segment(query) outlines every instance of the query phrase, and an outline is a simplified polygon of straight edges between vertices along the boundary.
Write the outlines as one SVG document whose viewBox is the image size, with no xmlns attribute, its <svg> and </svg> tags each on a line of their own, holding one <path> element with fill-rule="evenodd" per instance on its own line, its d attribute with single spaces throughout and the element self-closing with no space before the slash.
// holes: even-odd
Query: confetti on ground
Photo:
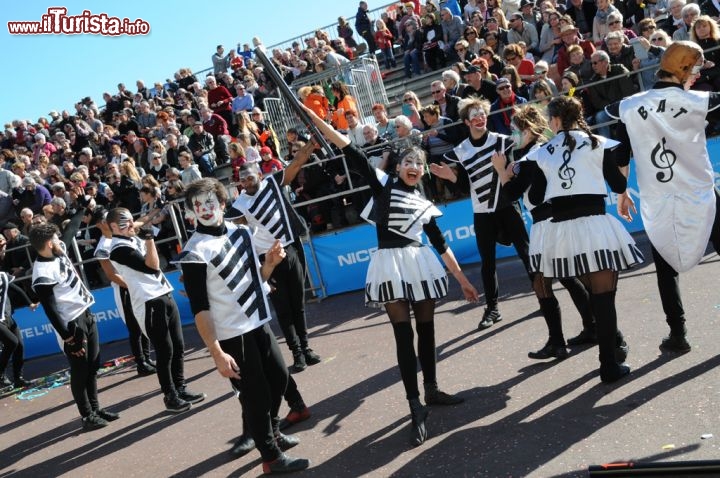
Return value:
<svg viewBox="0 0 720 478">
<path fill-rule="evenodd" d="M 702 435 L 701 434 L 701 439 L 708 439 L 713 438 L 713 434 L 711 433 L 707 433 Z"/>
<path fill-rule="evenodd" d="M 665 450 L 670 450 L 675 448 L 675 445 L 673 444 L 669 444 L 662 446 L 662 449 Z"/>
</svg>

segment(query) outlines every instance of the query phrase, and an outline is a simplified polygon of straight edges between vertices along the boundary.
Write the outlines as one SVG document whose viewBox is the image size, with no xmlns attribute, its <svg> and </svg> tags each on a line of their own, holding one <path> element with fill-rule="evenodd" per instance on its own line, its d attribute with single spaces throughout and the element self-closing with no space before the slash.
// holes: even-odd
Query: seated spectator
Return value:
<svg viewBox="0 0 720 478">
<path fill-rule="evenodd" d="M 445 87 L 449 94 L 463 98 L 462 97 L 463 91 L 467 85 L 461 82 L 461 78 L 459 73 L 452 69 L 443 71 L 441 75 L 443 83 Z"/>
<path fill-rule="evenodd" d="M 547 84 L 550 88 L 552 92 L 552 96 L 556 96 L 558 93 L 557 85 L 552 79 L 548 77 L 549 69 L 549 65 L 543 60 L 539 60 L 535 65 L 535 79 L 531 85 L 531 91 L 536 82 L 543 82 Z"/>
<path fill-rule="evenodd" d="M 346 110 L 344 113 L 346 121 L 348 126 L 347 129 L 346 134 L 350 139 L 351 143 L 359 147 L 365 142 L 362 131 L 362 126 L 359 122 L 358 117 L 358 113 L 353 110 Z"/>
<path fill-rule="evenodd" d="M 390 140 L 396 138 L 397 136 L 395 129 L 395 120 L 389 118 L 385 107 L 383 104 L 377 103 L 372 106 L 372 112 L 376 123 L 374 126 L 378 136 L 385 140 Z M 367 143 L 367 136 L 364 137 Z M 365 136 L 365 131 L 363 128 L 363 133 Z"/>
<path fill-rule="evenodd" d="M 514 67 L 522 81 L 528 86 L 534 79 L 534 62 L 530 60 L 524 59 L 524 53 L 522 47 L 517 44 L 510 44 L 504 50 L 503 55 L 506 65 L 510 65 Z"/>
<path fill-rule="evenodd" d="M 487 72 L 487 64 L 483 58 L 476 60 L 477 63 L 468 67 L 464 76 L 467 85 L 463 91 L 462 98 L 467 98 L 472 96 L 476 96 L 487 99 L 489 102 L 493 102 L 498 97 L 496 90 L 494 81 L 483 78 L 483 72 Z"/>
<path fill-rule="evenodd" d="M 461 143 L 461 138 L 454 136 L 452 127 L 447 127 L 454 122 L 450 118 L 441 115 L 440 107 L 436 104 L 423 107 L 421 111 L 426 128 L 423 134 L 423 147 L 428 153 L 428 163 L 440 164 L 445 161 L 445 155 L 451 152 L 456 144 Z M 454 185 L 433 175 L 425 175 L 423 183 L 426 197 L 431 200 L 438 201 L 445 199 L 451 199 L 454 195 Z"/>
<path fill-rule="evenodd" d="M 597 46 L 601 45 L 605 37 L 610 30 L 610 21 L 614 22 L 618 20 L 614 17 L 611 21 L 610 14 L 619 12 L 611 0 L 597 0 L 597 9 L 593 19 L 592 30 L 592 40 Z M 620 22 L 622 24 L 621 19 Z"/>
<path fill-rule="evenodd" d="M 593 31 L 593 22 L 597 9 L 594 1 L 590 0 L 569 0 L 567 3 L 566 12 L 572 20 L 573 25 L 577 25 L 579 33 L 586 38 L 591 36 Z M 559 73 L 562 74 L 563 70 Z"/>
<path fill-rule="evenodd" d="M 531 98 L 529 86 L 522 81 L 521 80 L 514 66 L 508 64 L 503 70 L 500 78 L 505 78 L 509 80 L 512 87 L 514 93 L 519 96 L 527 99 Z"/>
<path fill-rule="evenodd" d="M 440 18 L 441 16 L 440 26 L 442 30 L 442 40 L 444 43 L 442 47 L 444 51 L 446 60 L 451 61 L 456 61 L 457 57 L 454 48 L 455 43 L 461 39 L 465 25 L 461 17 L 452 13 L 449 8 L 445 7 L 440 9 Z M 433 25 L 434 23 L 434 16 L 433 18 Z"/>
<path fill-rule="evenodd" d="M 671 37 L 678 28 L 683 24 L 682 9 L 687 4 L 686 0 L 668 0 L 668 12 L 669 14 L 666 19 L 657 21 L 658 27 L 667 33 Z"/>
<path fill-rule="evenodd" d="M 184 185 L 188 185 L 194 181 L 203 178 L 197 165 L 193 162 L 191 154 L 186 152 L 181 152 L 179 155 L 179 165 L 181 169 L 181 179 Z"/>
<path fill-rule="evenodd" d="M 658 71 L 661 57 L 667 47 L 672 42 L 669 36 L 663 29 L 658 29 L 653 31 L 647 43 L 641 39 L 640 43 L 648 52 L 647 58 L 640 60 L 636 60 L 633 65 L 635 70 L 641 69 L 642 86 L 644 90 L 651 89 L 657 80 L 656 73 Z M 654 65 L 656 68 L 645 69 Z"/>
<path fill-rule="evenodd" d="M 510 28 L 507 34 L 507 42 L 508 46 L 522 42 L 527 46 L 527 50 L 534 55 L 540 55 L 539 47 L 539 37 L 535 25 L 532 24 L 524 20 L 523 14 L 520 12 L 514 12 L 510 14 L 508 21 Z"/>
<path fill-rule="evenodd" d="M 703 15 L 698 17 L 692 25 L 690 37 L 692 41 L 698 44 L 704 51 L 704 62 L 700 71 L 700 75 L 691 88 L 695 90 L 710 91 L 720 91 L 720 49 L 716 48 L 720 45 L 720 30 L 716 21 L 707 15 Z"/>
<path fill-rule="evenodd" d="M 527 99 L 516 95 L 513 90 L 510 81 L 506 78 L 499 78 L 496 84 L 496 88 L 498 95 L 498 99 L 491 104 L 491 111 L 489 119 L 489 129 L 495 132 L 507 135 L 511 135 L 511 122 L 513 111 L 513 107 L 519 105 L 527 103 Z"/>
<path fill-rule="evenodd" d="M 594 124 L 599 125 L 610 122 L 610 118 L 605 111 L 605 107 L 633 94 L 635 90 L 632 80 L 629 76 L 629 70 L 620 64 L 611 64 L 609 56 L 606 51 L 598 50 L 593 55 L 591 60 L 593 69 L 595 73 L 591 79 L 591 83 L 610 78 L 618 78 L 614 80 L 592 85 L 588 88 L 588 96 L 594 112 Z M 597 134 L 610 138 L 610 124 L 605 124 L 597 128 Z"/>
<path fill-rule="evenodd" d="M 458 61 L 470 63 L 477 58 L 477 55 L 469 50 L 469 45 L 467 41 L 463 39 L 459 39 L 456 43 L 454 48 L 457 56 L 458 56 Z"/>
<path fill-rule="evenodd" d="M 365 141 L 364 145 L 361 146 L 364 149 L 369 161 L 373 167 L 384 171 L 387 165 L 387 161 L 390 153 L 390 149 L 388 145 L 387 140 L 379 136 L 378 129 L 373 125 L 369 124 L 364 126 L 363 127 L 363 134 Z"/>
<path fill-rule="evenodd" d="M 345 132 L 348 128 L 348 126 L 344 113 L 349 110 L 358 111 L 356 100 L 350 95 L 349 90 L 346 84 L 342 82 L 337 81 L 332 83 L 331 87 L 334 97 L 335 95 L 334 106 L 334 111 L 332 115 L 332 123 L 335 129 Z"/>
<path fill-rule="evenodd" d="M 15 278 L 19 278 L 30 273 L 31 263 L 31 258 L 23 247 L 29 245 L 29 241 L 27 237 L 21 234 L 19 227 L 13 222 L 8 222 L 0 226 L 0 231 L 4 237 L 4 248 L 0 248 L 0 261 L 2 270 L 6 271 Z"/>
<path fill-rule="evenodd" d="M 550 65 L 556 64 L 557 59 L 557 53 L 562 43 L 560 35 L 561 28 L 560 23 L 561 14 L 554 10 L 547 10 L 544 15 L 548 18 L 541 29 L 538 48 L 541 54 L 540 59 L 545 61 Z"/>
<path fill-rule="evenodd" d="M 563 25 L 561 28 L 561 38 L 563 43 L 558 52 L 557 66 L 558 74 L 562 76 L 566 68 L 570 65 L 568 48 L 573 45 L 578 45 L 582 49 L 584 58 L 590 59 L 595 50 L 595 48 L 592 42 L 588 40 L 582 40 L 579 34 L 579 30 L 573 25 Z"/>
<path fill-rule="evenodd" d="M 421 103 L 417 95 L 414 91 L 406 91 L 403 96 L 402 114 L 408 118 L 412 123 L 412 128 L 424 128 L 424 124 L 422 123 L 422 119 L 419 112 L 422 107 Z"/>
<path fill-rule="evenodd" d="M 405 78 L 410 79 L 413 75 L 417 76 L 421 74 L 421 63 L 424 39 L 423 31 L 418 31 L 417 25 L 413 22 L 406 22 L 404 25 L 404 31 L 402 36 L 401 47 L 403 51 L 403 57 Z"/>
<path fill-rule="evenodd" d="M 162 154 L 155 152 L 152 155 L 151 165 L 146 172 L 156 179 L 158 181 L 164 181 L 165 179 L 166 172 L 169 166 L 162 161 Z"/>
<path fill-rule="evenodd" d="M 260 169 L 263 175 L 271 174 L 278 171 L 284 169 L 282 162 L 275 158 L 274 159 L 272 151 L 269 147 L 265 146 L 259 150 L 261 160 L 260 163 Z"/>
<path fill-rule="evenodd" d="M 632 46 L 623 43 L 624 35 L 621 31 L 613 31 L 608 33 L 605 39 L 605 43 L 611 64 L 621 64 L 629 71 L 633 71 L 633 61 L 635 58 L 634 48 Z"/>
<path fill-rule="evenodd" d="M 41 213 L 43 206 L 50 203 L 51 199 L 50 192 L 44 186 L 37 184 L 31 176 L 26 176 L 21 183 L 21 187 L 14 190 L 12 195 L 14 204 L 18 212 L 23 208 L 29 208 L 35 213 Z"/>
<path fill-rule="evenodd" d="M 692 26 L 696 19 L 700 14 L 700 7 L 695 3 L 689 3 L 683 7 L 681 11 L 682 19 L 682 23 L 679 24 L 677 29 L 672 34 L 672 41 L 681 41 L 690 40 L 690 34 Z"/>
<path fill-rule="evenodd" d="M 592 76 L 594 75 L 590 59 L 585 57 L 583 49 L 580 45 L 572 45 L 567 48 L 567 50 L 569 57 L 569 64 L 565 70 L 565 72 L 572 72 L 577 76 L 582 84 L 587 84 Z"/>
<path fill-rule="evenodd" d="M 310 86 L 301 87 L 298 91 L 298 96 L 301 102 L 320 117 L 325 119 L 329 119 L 330 107 L 328 100 L 324 93 L 323 88 L 319 85 L 314 85 Z"/>
</svg>

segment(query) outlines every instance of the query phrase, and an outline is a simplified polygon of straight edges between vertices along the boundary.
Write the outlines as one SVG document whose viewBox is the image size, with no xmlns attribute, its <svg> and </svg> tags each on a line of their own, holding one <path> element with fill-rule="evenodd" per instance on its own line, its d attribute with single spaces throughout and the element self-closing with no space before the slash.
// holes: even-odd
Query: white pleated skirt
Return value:
<svg viewBox="0 0 720 478">
<path fill-rule="evenodd" d="M 612 215 L 593 215 L 560 222 L 544 221 L 532 226 L 529 252 L 532 272 L 540 272 L 546 277 L 574 277 L 603 270 L 621 271 L 643 262 L 643 257 L 634 240 L 620 222 Z"/>
<path fill-rule="evenodd" d="M 365 305 L 370 306 L 380 306 L 385 303 L 403 300 L 414 302 L 430 299 L 438 299 L 444 297 L 448 290 L 448 278 L 442 265 L 430 248 L 424 246 L 420 247 L 409 246 L 401 248 L 378 249 L 372 255 L 366 276 L 365 295 Z"/>
</svg>

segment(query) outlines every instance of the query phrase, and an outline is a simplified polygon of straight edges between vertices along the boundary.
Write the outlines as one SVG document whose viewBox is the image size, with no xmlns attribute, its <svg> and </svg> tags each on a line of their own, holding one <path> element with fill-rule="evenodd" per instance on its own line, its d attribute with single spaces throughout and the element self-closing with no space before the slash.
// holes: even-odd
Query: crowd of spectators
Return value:
<svg viewBox="0 0 720 478">
<path fill-rule="evenodd" d="M 720 43 L 717 5 L 711 0 L 698 4 L 677 0 L 637 1 L 537 0 L 475 0 L 439 2 L 417 1 L 396 5 L 372 18 L 366 2 L 360 2 L 353 26 L 340 16 L 335 36 L 321 30 L 286 49 L 275 48 L 268 54 L 288 85 L 312 74 L 339 68 L 360 55 L 380 55 L 391 70 L 401 57 L 405 77 L 438 71 L 429 81 L 432 98 L 424 105 L 413 91 L 404 91 L 399 115 L 390 115 L 390 105 L 372 104 L 373 121 L 360 117 L 359 106 L 339 74 L 335 80 L 301 88 L 297 93 L 304 103 L 350 137 L 352 142 L 367 148 L 375 165 L 393 175 L 397 155 L 409 145 L 421 145 L 428 151 L 431 162 L 446 161 L 468 132 L 458 121 L 458 101 L 469 96 L 481 96 L 492 103 L 490 129 L 511 135 L 510 121 L 513 106 L 535 100 L 541 108 L 553 94 L 579 95 L 590 120 L 609 134 L 603 106 L 652 85 L 661 54 L 672 41 L 688 39 L 709 50 Z M 170 79 L 146 84 L 138 79 L 133 91 L 121 82 L 115 92 L 104 92 L 101 106 L 86 96 L 70 110 L 52 111 L 35 122 L 19 119 L 6 124 L 0 136 L 0 226 L 5 237 L 0 246 L 3 269 L 18 277 L 27 274 L 31 256 L 11 250 L 27 242 L 27 228 L 35 222 L 50 221 L 82 241 L 81 256 L 88 257 L 97 239 L 89 220 L 95 206 L 124 206 L 157 226 L 159 235 L 174 236 L 169 211 L 172 200 L 180 199 L 187 184 L 200 177 L 235 172 L 244 162 L 259 161 L 264 174 L 282 169 L 308 137 L 294 128 L 279 138 L 263 117 L 264 99 L 277 95 L 277 88 L 255 59 L 249 42 L 228 51 L 220 44 L 211 58 L 213 71 L 200 79 L 188 68 L 182 68 Z M 298 208 L 315 232 L 356 222 L 367 197 L 363 191 L 337 195 L 363 185 L 362 180 L 339 159 L 318 158 L 296 178 L 291 191 L 297 204 L 334 194 L 334 198 Z M 716 90 L 720 83 L 720 52 L 708 51 L 696 89 Z M 463 196 L 462 184 L 452 186 L 428 177 L 424 192 L 433 200 L 442 201 Z M 171 243 L 162 252 L 168 261 L 174 255 Z M 628 75 L 632 70 L 644 70 L 638 75 Z"/>
</svg>

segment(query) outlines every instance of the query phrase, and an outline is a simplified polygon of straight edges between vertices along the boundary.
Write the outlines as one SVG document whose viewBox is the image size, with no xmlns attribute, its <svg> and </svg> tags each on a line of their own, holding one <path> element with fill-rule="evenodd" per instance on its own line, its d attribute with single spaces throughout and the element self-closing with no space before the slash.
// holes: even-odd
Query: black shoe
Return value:
<svg viewBox="0 0 720 478">
<path fill-rule="evenodd" d="M 120 418 L 120 414 L 118 413 L 112 412 L 105 409 L 99 409 L 93 412 L 101 418 L 109 422 L 114 421 Z"/>
<path fill-rule="evenodd" d="M 532 359 L 543 360 L 551 358 L 556 358 L 560 360 L 566 359 L 568 357 L 569 353 L 567 349 L 564 345 L 555 345 L 548 342 L 543 348 L 537 351 L 528 353 L 528 357 Z"/>
<path fill-rule="evenodd" d="M 32 386 L 31 382 L 26 380 L 21 376 L 18 377 L 14 379 L 14 387 L 17 388 L 26 388 Z"/>
<path fill-rule="evenodd" d="M 281 473 L 289 473 L 303 470 L 308 468 L 310 464 L 310 460 L 299 458 L 293 458 L 281 453 L 278 458 L 270 462 L 263 462 L 262 466 L 264 474 Z"/>
<path fill-rule="evenodd" d="M 246 435 L 241 435 L 238 439 L 233 446 L 230 453 L 236 457 L 241 457 L 245 455 L 254 449 L 255 449 L 255 442 L 250 436 Z"/>
<path fill-rule="evenodd" d="M 485 309 L 482 320 L 478 325 L 478 329 L 482 330 L 486 329 L 490 327 L 494 324 L 502 320 L 502 317 L 497 308 L 495 307 L 491 308 L 489 307 Z"/>
<path fill-rule="evenodd" d="M 104 427 L 108 425 L 108 421 L 101 417 L 95 412 L 91 412 L 91 414 L 87 416 L 82 419 L 82 424 L 83 430 L 88 431 L 99 429 Z"/>
<path fill-rule="evenodd" d="M 601 365 L 600 371 L 601 381 L 604 383 L 612 383 L 617 381 L 623 377 L 629 374 L 631 369 L 628 365 L 624 364 L 616 364 L 615 367 L 608 369 L 604 369 Z"/>
<path fill-rule="evenodd" d="M 12 383 L 5 375 L 2 375 L 0 379 L 0 388 L 9 387 L 13 385 L 13 381 Z"/>
<path fill-rule="evenodd" d="M 282 451 L 286 451 L 298 445 L 300 441 L 297 437 L 290 435 L 286 435 L 278 431 L 275 435 L 276 442 L 278 446 Z"/>
<path fill-rule="evenodd" d="M 670 335 L 663 339 L 659 347 L 661 351 L 668 352 L 684 354 L 691 350 L 691 346 L 684 335 L 683 336 L 677 335 Z"/>
<path fill-rule="evenodd" d="M 202 402 L 207 396 L 203 393 L 194 393 L 190 391 L 185 387 L 178 387 L 177 390 L 178 397 L 182 400 L 191 404 Z"/>
<path fill-rule="evenodd" d="M 588 329 L 583 329 L 578 335 L 567 340 L 567 346 L 574 346 L 586 344 L 597 344 L 597 338 L 594 332 Z"/>
<path fill-rule="evenodd" d="M 304 354 L 299 350 L 293 352 L 293 364 L 290 368 L 290 373 L 298 373 L 304 371 L 307 367 Z"/>
<path fill-rule="evenodd" d="M 144 359 L 144 363 L 154 368 L 157 366 L 156 361 L 148 357 Z"/>
<path fill-rule="evenodd" d="M 456 405 L 464 402 L 463 398 L 456 395 L 452 395 L 442 391 L 436 388 L 432 389 L 426 389 L 425 394 L 425 399 L 426 405 L 442 405 L 447 406 Z"/>
<path fill-rule="evenodd" d="M 410 399 L 411 421 L 411 428 L 410 441 L 411 445 L 416 447 L 422 445 L 427 438 L 427 432 L 425 422 L 429 413 L 427 407 L 423 406 L 418 399 Z"/>
<path fill-rule="evenodd" d="M 169 393 L 165 395 L 164 400 L 165 406 L 168 411 L 172 413 L 181 413 L 187 411 L 191 408 L 192 404 L 182 399 L 175 393 Z"/>
<path fill-rule="evenodd" d="M 629 353 L 629 345 L 623 340 L 616 346 L 615 353 L 615 358 L 618 363 L 624 363 L 626 360 Z"/>
<path fill-rule="evenodd" d="M 148 376 L 156 374 L 156 370 L 157 371 L 155 367 L 146 362 L 141 362 L 137 364 L 137 374 L 140 376 Z"/>
<path fill-rule="evenodd" d="M 312 350 L 310 347 L 303 349 L 303 353 L 306 364 L 310 366 L 321 363 L 321 359 L 319 355 Z"/>
</svg>

